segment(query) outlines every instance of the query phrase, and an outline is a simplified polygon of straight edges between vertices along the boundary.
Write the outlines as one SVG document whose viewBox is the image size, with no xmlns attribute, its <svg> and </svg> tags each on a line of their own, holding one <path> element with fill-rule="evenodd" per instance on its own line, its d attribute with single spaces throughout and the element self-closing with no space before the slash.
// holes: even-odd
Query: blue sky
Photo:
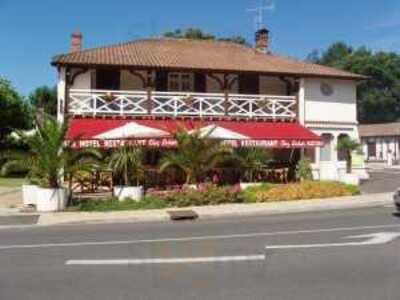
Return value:
<svg viewBox="0 0 400 300">
<path fill-rule="evenodd" d="M 53 55 L 68 51 L 70 33 L 78 27 L 84 35 L 84 47 L 91 47 L 150 36 L 156 36 L 165 31 L 183 27 L 198 27 L 220 36 L 242 35 L 252 42 L 254 31 L 254 16 L 245 10 L 259 4 L 260 0 L 204 0 L 200 1 L 178 0 L 116 0 L 112 1 L 88 0 L 0 0 L 0 75 L 7 77 L 25 95 L 38 86 L 45 84 L 56 84 L 56 72 L 48 63 Z M 370 48 L 397 51 L 400 47 L 400 0 L 337 0 L 333 1 L 319 0 L 274 0 L 274 9 L 265 12 L 265 23 L 272 33 L 272 51 L 294 57 L 303 58 L 314 49 L 323 49 L 332 42 L 342 40 L 356 46 L 365 45 Z"/>
</svg>

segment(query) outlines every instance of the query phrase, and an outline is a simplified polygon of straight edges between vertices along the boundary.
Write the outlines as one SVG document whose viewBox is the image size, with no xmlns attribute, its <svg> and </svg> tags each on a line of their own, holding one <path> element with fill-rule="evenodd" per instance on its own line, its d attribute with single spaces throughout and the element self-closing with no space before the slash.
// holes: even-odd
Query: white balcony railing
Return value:
<svg viewBox="0 0 400 300">
<path fill-rule="evenodd" d="M 224 116 L 237 117 L 283 119 L 295 119 L 297 114 L 296 111 L 296 96 L 254 95 L 229 94 L 226 98 L 225 94 L 209 93 L 153 92 L 149 94 L 145 91 L 116 91 L 94 90 L 81 90 L 73 89 L 69 91 L 68 113 L 75 115 L 115 115 L 128 116 L 141 115 L 170 116 Z"/>
</svg>

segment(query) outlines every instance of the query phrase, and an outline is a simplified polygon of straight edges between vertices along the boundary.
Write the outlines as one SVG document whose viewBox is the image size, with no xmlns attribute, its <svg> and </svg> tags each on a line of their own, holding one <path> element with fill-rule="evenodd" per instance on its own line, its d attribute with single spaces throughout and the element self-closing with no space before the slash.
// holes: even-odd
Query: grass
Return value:
<svg viewBox="0 0 400 300">
<path fill-rule="evenodd" d="M 7 187 L 11 188 L 16 187 L 20 187 L 24 182 L 25 181 L 24 178 L 16 178 L 0 177 L 0 187 Z"/>
</svg>

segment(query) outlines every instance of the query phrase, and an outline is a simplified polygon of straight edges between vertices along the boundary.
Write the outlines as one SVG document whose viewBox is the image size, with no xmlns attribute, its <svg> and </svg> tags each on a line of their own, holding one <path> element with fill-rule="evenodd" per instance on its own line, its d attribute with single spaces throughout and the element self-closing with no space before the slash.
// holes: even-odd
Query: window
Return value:
<svg viewBox="0 0 400 300">
<path fill-rule="evenodd" d="M 322 134 L 321 138 L 324 144 L 324 146 L 320 148 L 320 161 L 331 161 L 331 153 L 332 151 L 331 142 L 333 138 L 334 137 L 330 134 Z"/>
<path fill-rule="evenodd" d="M 306 148 L 304 151 L 304 157 L 308 159 L 311 163 L 315 163 L 316 160 L 315 153 L 316 150 L 313 148 Z"/>
<path fill-rule="evenodd" d="M 116 69 L 98 69 L 96 72 L 96 89 L 111 90 L 120 90 L 120 70 Z"/>
<path fill-rule="evenodd" d="M 371 158 L 375 158 L 377 157 L 376 152 L 377 154 L 376 147 L 376 142 L 370 141 L 367 143 L 368 159 Z"/>
<path fill-rule="evenodd" d="M 169 73 L 168 76 L 168 90 L 171 91 L 175 91 L 190 92 L 194 91 L 194 78 L 193 74 L 189 73 L 179 73 L 173 72 L 175 73 Z"/>
</svg>

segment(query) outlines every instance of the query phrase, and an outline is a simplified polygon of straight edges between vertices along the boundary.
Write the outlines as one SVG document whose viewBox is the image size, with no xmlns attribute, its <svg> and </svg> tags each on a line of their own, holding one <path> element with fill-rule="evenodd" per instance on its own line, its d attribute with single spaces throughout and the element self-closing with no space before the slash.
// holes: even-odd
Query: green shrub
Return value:
<svg viewBox="0 0 400 300">
<path fill-rule="evenodd" d="M 267 183 L 263 183 L 263 184 L 258 186 L 250 187 L 243 191 L 242 190 L 242 194 L 246 203 L 253 203 L 257 202 L 257 194 L 260 192 L 264 192 L 269 190 L 275 186 L 277 186 L 275 184 Z"/>
<path fill-rule="evenodd" d="M 277 185 L 271 188 L 257 190 L 252 197 L 257 202 L 289 201 L 294 200 L 328 198 L 332 197 L 351 196 L 359 193 L 358 187 L 346 185 L 338 182 L 308 181 L 303 181 L 305 182 L 291 184 Z"/>
<path fill-rule="evenodd" d="M 169 193 L 152 195 L 148 196 L 152 199 L 157 199 L 165 202 L 168 207 L 185 207 L 194 206 L 217 205 L 231 203 L 244 203 L 244 198 L 240 191 L 238 187 L 219 187 L 212 185 L 201 186 L 198 190 L 192 189 L 182 190 L 178 191 L 174 191 Z"/>
<path fill-rule="evenodd" d="M 313 178 L 311 164 L 310 160 L 305 158 L 302 158 L 298 163 L 296 167 L 296 179 L 301 181 L 306 180 L 312 180 Z"/>
<path fill-rule="evenodd" d="M 76 206 L 71 208 L 70 210 L 79 211 L 88 211 L 86 212 L 95 211 L 100 212 L 113 211 L 136 210 L 141 210 L 160 209 L 167 208 L 166 203 L 156 198 L 146 198 L 141 201 L 136 201 L 127 199 L 126 201 L 120 201 L 116 198 L 110 198 L 106 199 L 94 200 L 89 200 L 82 202 Z"/>
</svg>

